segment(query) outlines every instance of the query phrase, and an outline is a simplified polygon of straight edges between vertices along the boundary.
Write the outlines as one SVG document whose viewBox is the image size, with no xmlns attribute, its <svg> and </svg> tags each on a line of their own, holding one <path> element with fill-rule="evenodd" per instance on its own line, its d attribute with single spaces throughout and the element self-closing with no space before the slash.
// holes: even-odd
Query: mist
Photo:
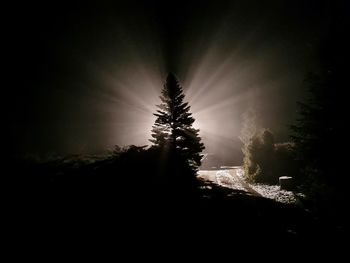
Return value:
<svg viewBox="0 0 350 263">
<path fill-rule="evenodd" d="M 13 84 L 14 90 L 9 93 L 13 105 L 8 127 L 13 141 L 11 148 L 14 152 L 29 153 L 57 153 L 61 154 L 103 152 L 117 145 L 149 145 L 150 134 L 159 94 L 167 74 L 170 70 L 179 78 L 196 121 L 194 125 L 199 128 L 208 152 L 214 152 L 227 147 L 238 150 L 240 146 L 238 138 L 242 129 L 242 114 L 253 106 L 259 114 L 259 126 L 271 129 L 279 141 L 288 140 L 288 125 L 296 118 L 296 101 L 304 96 L 303 80 L 306 72 L 315 66 L 314 54 L 325 27 L 324 6 L 307 4 L 269 2 L 264 4 L 257 2 L 235 4 L 228 1 L 201 4 L 176 2 L 171 9 L 157 1 L 143 3 L 96 7 L 90 6 L 52 9 L 48 9 L 46 13 L 35 11 L 35 6 L 29 6 L 31 13 L 25 12 L 25 6 L 19 10 L 14 28 L 18 29 L 18 34 L 13 38 L 16 61 L 21 61 L 21 68 L 13 74 L 20 75 Z M 23 39 L 31 39 L 23 45 Z"/>
</svg>

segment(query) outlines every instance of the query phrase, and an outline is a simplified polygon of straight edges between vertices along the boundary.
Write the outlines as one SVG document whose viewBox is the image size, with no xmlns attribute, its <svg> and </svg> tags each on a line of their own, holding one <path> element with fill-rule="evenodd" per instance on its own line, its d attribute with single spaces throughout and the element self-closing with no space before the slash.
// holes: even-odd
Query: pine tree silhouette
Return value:
<svg viewBox="0 0 350 263">
<path fill-rule="evenodd" d="M 184 97 L 183 90 L 175 76 L 170 72 L 167 77 L 166 82 L 162 90 L 160 98 L 162 102 L 158 107 L 157 113 L 153 114 L 157 117 L 154 125 L 152 128 L 152 135 L 153 139 L 149 140 L 154 144 L 154 147 L 164 148 L 169 155 L 173 154 L 173 158 L 179 158 L 183 159 L 192 171 L 196 171 L 200 165 L 202 156 L 200 152 L 205 148 L 198 134 L 200 129 L 195 129 L 192 125 L 195 120 L 189 111 L 190 107 L 187 102 L 184 102 Z"/>
</svg>

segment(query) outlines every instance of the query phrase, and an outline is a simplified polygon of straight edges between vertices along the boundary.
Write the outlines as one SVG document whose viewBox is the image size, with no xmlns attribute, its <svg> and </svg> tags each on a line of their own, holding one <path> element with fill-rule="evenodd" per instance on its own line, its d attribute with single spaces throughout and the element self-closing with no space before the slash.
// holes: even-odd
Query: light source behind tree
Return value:
<svg viewBox="0 0 350 263">
<path fill-rule="evenodd" d="M 187 102 L 184 102 L 184 97 L 183 90 L 175 76 L 171 72 L 168 75 L 160 96 L 161 104 L 157 105 L 158 109 L 154 115 L 157 117 L 152 129 L 152 135 L 153 139 L 149 140 L 153 143 L 153 147 L 161 148 L 166 153 L 177 158 L 181 158 L 189 167 L 192 171 L 196 171 L 200 165 L 202 156 L 200 152 L 205 148 L 198 134 L 200 129 L 195 129 L 192 125 L 195 120 L 190 112 L 190 107 Z"/>
</svg>

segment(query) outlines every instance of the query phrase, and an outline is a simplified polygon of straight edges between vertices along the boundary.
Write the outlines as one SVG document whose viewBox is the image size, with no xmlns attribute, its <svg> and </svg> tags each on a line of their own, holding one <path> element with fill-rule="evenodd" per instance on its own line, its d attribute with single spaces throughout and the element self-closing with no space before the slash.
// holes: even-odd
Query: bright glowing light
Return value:
<svg viewBox="0 0 350 263">
<path fill-rule="evenodd" d="M 159 70 L 164 68 L 162 61 L 163 58 L 152 52 L 144 53 L 139 50 L 128 50 L 128 45 L 125 46 L 124 52 L 109 59 L 110 63 L 105 62 L 108 59 L 99 59 L 102 61 L 92 61 L 88 63 L 88 71 L 92 80 L 88 80 L 88 85 L 89 91 L 86 95 L 86 101 L 84 101 L 88 106 L 89 111 L 86 115 L 91 115 L 91 125 L 94 133 L 91 137 L 99 148 L 105 149 L 117 145 L 142 145 L 149 144 L 151 129 L 155 119 L 153 115 L 155 111 L 155 105 L 159 103 L 160 90 L 163 84 L 162 76 L 166 73 Z M 118 58 L 123 61 L 123 65 L 113 64 L 118 62 Z M 94 87 L 90 83 L 95 83 Z"/>
<path fill-rule="evenodd" d="M 234 139 L 238 140 L 241 128 L 241 115 L 253 105 L 265 117 L 262 126 L 274 128 L 276 116 L 285 105 L 277 101 L 283 96 L 281 83 L 289 83 L 283 78 L 290 73 L 290 69 L 279 60 L 278 48 L 258 47 L 256 41 L 259 36 L 257 29 L 240 36 L 236 43 L 232 42 L 231 29 L 223 26 L 212 38 L 205 47 L 191 43 L 183 49 L 183 53 L 178 62 L 178 71 L 174 72 L 178 77 L 185 91 L 185 101 L 189 102 L 195 121 L 194 126 L 200 129 L 200 134 L 208 150 L 208 145 L 226 146 Z M 94 105 L 103 116 L 104 124 L 98 127 L 103 130 L 104 145 L 125 144 L 149 145 L 150 131 L 155 119 L 153 114 L 156 110 L 156 104 L 160 104 L 159 95 L 167 73 L 163 57 L 158 46 L 145 51 L 129 50 L 124 56 L 128 58 L 128 63 L 122 65 L 107 65 L 104 60 L 101 68 L 97 62 L 90 63 L 90 70 L 98 84 L 104 88 L 95 89 Z M 155 43 L 150 39 L 149 48 Z M 279 126 L 285 126 L 284 122 L 279 122 Z M 279 68 L 277 75 L 275 68 Z"/>
<path fill-rule="evenodd" d="M 294 108 L 287 104 L 294 100 L 287 100 L 283 91 L 289 89 L 291 85 L 298 85 L 298 79 L 294 77 L 295 71 L 291 70 L 289 65 L 281 59 L 281 47 L 271 46 L 257 45 L 257 40 L 262 38 L 259 34 L 259 24 L 256 27 L 242 35 L 237 35 L 237 42 L 232 41 L 231 27 L 223 26 L 215 33 L 207 46 L 192 46 L 187 48 L 179 64 L 184 65 L 188 64 L 191 66 L 178 68 L 185 69 L 178 73 L 186 92 L 186 96 L 196 121 L 194 125 L 201 130 L 201 134 L 206 145 L 216 145 L 216 150 L 220 145 L 225 147 L 233 140 L 238 139 L 242 126 L 242 114 L 252 107 L 262 116 L 257 125 L 271 128 L 276 131 L 287 130 L 287 125 L 281 119 L 280 112 L 290 113 Z M 191 53 L 190 49 L 197 51 Z M 277 123 L 276 119 L 280 119 Z"/>
<path fill-rule="evenodd" d="M 108 121 L 112 127 L 111 132 L 111 139 L 116 144 L 124 145 L 129 144 L 142 145 L 147 144 L 150 137 L 150 131 L 155 119 L 153 115 L 155 106 L 158 102 L 159 92 L 156 87 L 162 87 L 162 81 L 161 76 L 149 69 L 146 74 L 138 74 L 134 72 L 126 75 L 128 78 L 115 77 L 111 75 L 100 72 L 105 87 L 108 87 L 105 94 L 99 94 L 105 99 L 100 101 L 98 106 L 109 115 Z"/>
</svg>

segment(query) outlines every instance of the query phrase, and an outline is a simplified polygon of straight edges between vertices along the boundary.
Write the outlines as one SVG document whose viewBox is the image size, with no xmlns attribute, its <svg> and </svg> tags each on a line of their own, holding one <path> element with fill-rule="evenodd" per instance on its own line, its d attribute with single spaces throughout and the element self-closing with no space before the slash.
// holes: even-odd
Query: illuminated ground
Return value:
<svg viewBox="0 0 350 263">
<path fill-rule="evenodd" d="M 215 183 L 226 188 L 243 191 L 248 195 L 259 196 L 275 200 L 276 201 L 284 203 L 296 203 L 297 199 L 295 193 L 288 191 L 280 190 L 279 185 L 250 184 L 244 180 L 243 171 L 240 166 L 221 166 L 221 169 L 207 170 L 199 170 L 199 177 L 205 180 L 207 180 Z"/>
<path fill-rule="evenodd" d="M 260 194 L 251 188 L 243 179 L 238 176 L 237 177 L 237 172 L 239 173 L 241 169 L 239 168 L 241 167 L 229 167 L 233 169 L 205 170 L 203 170 L 199 171 L 199 177 L 213 182 L 222 186 L 227 187 L 232 189 L 246 191 L 248 195 L 249 194 L 253 195 L 260 196 Z"/>
</svg>

